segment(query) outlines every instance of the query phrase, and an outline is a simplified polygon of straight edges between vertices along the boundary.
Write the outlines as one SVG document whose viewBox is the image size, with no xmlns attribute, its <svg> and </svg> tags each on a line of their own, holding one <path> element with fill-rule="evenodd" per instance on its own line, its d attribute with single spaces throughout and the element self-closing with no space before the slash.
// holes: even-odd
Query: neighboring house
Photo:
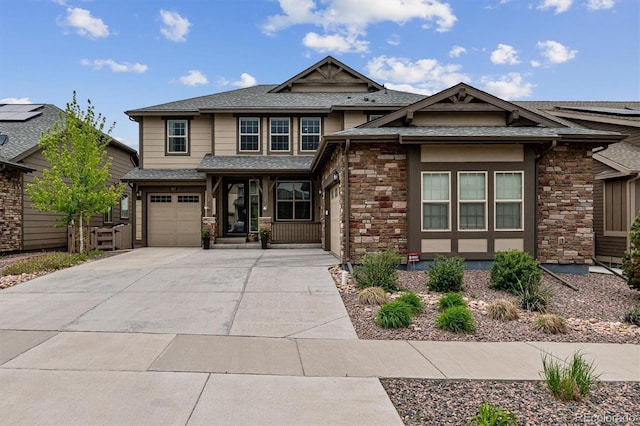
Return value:
<svg viewBox="0 0 640 426">
<path fill-rule="evenodd" d="M 625 251 L 629 247 L 628 234 L 632 223 L 640 211 L 640 183 L 638 182 L 640 174 L 640 101 L 619 102 L 603 101 L 579 102 L 553 101 L 555 102 L 521 102 L 524 104 L 571 123 L 586 128 L 607 131 L 614 131 L 629 136 L 621 142 L 614 144 L 603 150 L 594 151 L 594 222 L 596 259 L 608 263 L 620 264 Z"/>
<path fill-rule="evenodd" d="M 49 167 L 38 144 L 42 133 L 53 127 L 63 111 L 51 104 L 7 104 L 0 106 L 0 252 L 5 252 L 62 248 L 67 248 L 67 228 L 59 226 L 59 214 L 46 213 L 35 210 L 25 192 L 26 185 L 33 182 L 34 177 L 42 177 L 42 170 Z M 124 174 L 137 164 L 137 151 L 117 141 L 113 140 L 107 148 L 108 156 L 113 157 L 113 164 L 110 170 L 113 184 L 117 183 Z M 129 201 L 132 197 L 129 189 L 121 202 L 102 217 L 93 217 L 90 223 L 93 227 L 128 222 Z"/>
<path fill-rule="evenodd" d="M 141 166 L 125 176 L 138 195 L 136 210 L 136 238 L 142 245 L 177 245 L 198 246 L 201 221 L 213 224 L 218 238 L 238 237 L 239 242 L 262 226 L 272 227 L 273 242 L 320 242 L 343 262 L 359 262 L 364 253 L 390 248 L 404 254 L 416 252 L 425 261 L 439 254 L 462 256 L 470 260 L 491 260 L 497 251 L 518 248 L 533 254 L 543 263 L 577 265 L 584 269 L 594 255 L 592 150 L 622 140 L 620 133 L 586 129 L 503 100 L 463 83 L 429 97 L 389 90 L 329 56 L 280 85 L 264 85 L 128 111 L 128 115 L 140 123 Z"/>
</svg>

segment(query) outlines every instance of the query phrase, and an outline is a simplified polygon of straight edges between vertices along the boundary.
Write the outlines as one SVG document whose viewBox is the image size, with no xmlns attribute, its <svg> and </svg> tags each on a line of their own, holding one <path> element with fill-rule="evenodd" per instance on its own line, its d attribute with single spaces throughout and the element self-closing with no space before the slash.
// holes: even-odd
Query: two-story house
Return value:
<svg viewBox="0 0 640 426">
<path fill-rule="evenodd" d="M 416 252 L 423 261 L 439 255 L 459 255 L 471 260 L 491 260 L 497 251 L 515 248 L 529 252 L 543 263 L 577 265 L 582 271 L 591 261 L 594 247 L 592 149 L 620 141 L 624 136 L 615 132 L 586 129 L 499 98 L 462 83 L 428 97 L 390 90 L 329 56 L 281 84 L 263 85 L 127 111 L 140 125 L 141 165 L 123 178 L 133 184 L 136 195 L 136 241 L 147 246 L 199 246 L 201 222 L 213 223 L 217 239 L 236 238 L 240 242 L 263 226 L 271 228 L 273 242 L 320 242 L 343 262 L 359 262 L 363 253 L 391 248 L 405 255 Z"/>
</svg>

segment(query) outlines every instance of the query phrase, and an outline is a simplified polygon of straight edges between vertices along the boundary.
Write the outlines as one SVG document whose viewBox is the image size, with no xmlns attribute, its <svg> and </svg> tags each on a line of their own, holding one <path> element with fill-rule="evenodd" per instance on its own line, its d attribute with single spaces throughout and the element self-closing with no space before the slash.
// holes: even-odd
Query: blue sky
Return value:
<svg viewBox="0 0 640 426">
<path fill-rule="evenodd" d="M 258 84 L 281 83 L 329 54 L 389 88 L 431 94 L 463 81 L 507 100 L 640 100 L 640 0 L 115 0 L 0 0 L 0 103 L 51 103 L 63 108 L 75 89 L 83 106 L 88 98 L 109 122 L 117 122 L 112 136 L 137 148 L 137 124 L 129 121 L 123 111 Z"/>
</svg>

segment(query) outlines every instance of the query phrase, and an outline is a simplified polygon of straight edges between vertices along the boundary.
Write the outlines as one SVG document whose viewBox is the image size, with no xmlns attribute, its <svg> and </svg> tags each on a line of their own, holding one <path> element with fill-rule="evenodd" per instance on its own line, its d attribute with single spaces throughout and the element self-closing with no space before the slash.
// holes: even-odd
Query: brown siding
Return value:
<svg viewBox="0 0 640 426">
<path fill-rule="evenodd" d="M 410 147 L 408 165 L 409 213 L 408 251 L 413 252 L 421 252 L 421 259 L 433 259 L 437 253 L 422 253 L 422 240 L 450 240 L 450 251 L 439 253 L 447 256 L 458 255 L 470 260 L 491 260 L 500 249 L 496 249 L 496 242 L 508 240 L 517 240 L 522 242 L 522 248 L 533 255 L 535 251 L 535 211 L 532 207 L 536 204 L 535 179 L 535 154 L 532 148 L 525 147 L 523 161 L 516 162 L 512 161 L 478 163 L 480 162 L 451 162 L 441 163 L 433 162 L 425 163 L 421 162 L 420 146 Z M 486 231 L 458 231 L 457 196 L 457 175 L 458 171 L 474 171 L 487 172 L 487 223 L 488 227 Z M 422 200 L 421 189 L 422 172 L 441 171 L 451 172 L 451 198 L 450 203 L 451 231 L 421 232 Z M 495 209 L 494 180 L 496 171 L 522 171 L 524 175 L 523 202 L 523 231 L 496 231 L 494 221 Z M 462 252 L 459 247 L 461 239 L 471 243 L 486 242 L 486 251 Z"/>
<path fill-rule="evenodd" d="M 23 174 L 19 171 L 9 169 L 5 169 L 0 174 L 0 252 L 20 251 L 22 242 L 22 184 Z"/>
<path fill-rule="evenodd" d="M 62 248 L 67 248 L 67 238 L 66 227 L 59 227 L 61 214 L 56 214 L 37 211 L 33 208 L 28 196 L 24 198 L 24 237 L 23 250 Z M 134 167 L 129 153 L 109 145 L 107 149 L 107 155 L 112 157 L 113 161 L 110 170 L 112 177 L 110 184 L 120 183 L 120 178 Z M 38 170 L 33 173 L 26 174 L 24 180 L 25 185 L 32 182 L 35 176 L 42 178 L 42 169 L 50 167 L 39 150 L 25 159 L 24 163 Z M 128 223 L 128 219 L 120 219 L 120 203 L 113 208 L 113 223 Z M 98 215 L 91 218 L 89 226 L 103 226 L 103 215 Z M 131 196 L 131 190 L 128 186 L 126 192 L 130 195 L 129 211 L 132 218 L 133 200 Z"/>
<path fill-rule="evenodd" d="M 621 258 L 626 250 L 627 241 L 627 237 L 605 235 L 604 228 L 604 220 L 605 216 L 604 209 L 604 180 L 594 180 L 594 217 L 595 249 L 596 257 L 603 260 L 607 260 L 611 258 Z M 615 171 L 615 170 L 597 161 L 593 161 L 593 171 L 594 175 L 604 172 Z"/>
</svg>

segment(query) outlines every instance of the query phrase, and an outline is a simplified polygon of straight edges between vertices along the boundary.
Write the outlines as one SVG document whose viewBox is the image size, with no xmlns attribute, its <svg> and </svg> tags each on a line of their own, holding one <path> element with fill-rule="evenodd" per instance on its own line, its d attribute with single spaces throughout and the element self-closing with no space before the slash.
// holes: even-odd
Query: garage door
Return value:
<svg viewBox="0 0 640 426">
<path fill-rule="evenodd" d="M 199 194 L 177 194 L 148 194 L 148 208 L 147 245 L 158 247 L 200 247 L 201 207 L 201 198 Z"/>
<path fill-rule="evenodd" d="M 330 210 L 329 214 L 330 222 L 330 249 L 336 256 L 340 257 L 341 253 L 341 249 L 340 244 L 341 240 L 340 229 L 340 205 L 339 186 L 335 185 L 330 190 Z"/>
</svg>

